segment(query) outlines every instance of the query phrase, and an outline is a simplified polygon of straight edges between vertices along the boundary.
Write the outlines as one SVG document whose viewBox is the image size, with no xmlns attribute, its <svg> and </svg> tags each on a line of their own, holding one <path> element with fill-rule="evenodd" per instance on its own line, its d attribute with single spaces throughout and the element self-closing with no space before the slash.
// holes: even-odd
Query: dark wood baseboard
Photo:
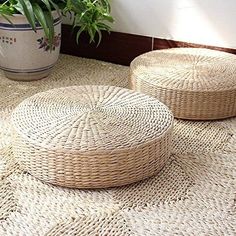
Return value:
<svg viewBox="0 0 236 236">
<path fill-rule="evenodd" d="M 183 42 L 179 41 L 171 40 L 156 38 L 154 40 L 154 45 L 153 49 L 155 50 L 160 49 L 164 49 L 178 47 L 186 47 L 201 48 L 205 48 L 222 51 L 234 54 L 236 54 L 236 49 L 228 48 L 219 47 L 215 46 L 204 45 L 192 43 Z"/>
<path fill-rule="evenodd" d="M 124 65 L 129 65 L 132 60 L 137 56 L 148 51 L 152 50 L 152 38 L 148 37 L 114 32 L 108 33 L 104 32 L 102 40 L 99 46 L 95 43 L 89 44 L 89 39 L 86 34 L 82 34 L 79 40 L 79 44 L 76 43 L 75 34 L 71 34 L 71 26 L 67 25 L 63 25 L 62 30 L 62 45 L 61 52 L 67 54 L 83 57 L 97 59 Z"/>
<path fill-rule="evenodd" d="M 96 59 L 123 65 L 129 65 L 132 60 L 139 55 L 152 50 L 164 49 L 176 47 L 197 47 L 213 49 L 227 52 L 231 53 L 236 54 L 236 49 L 226 48 L 196 44 L 165 39 L 155 38 L 143 36 L 124 33 L 114 32 L 109 33 L 104 32 L 102 41 L 98 47 L 95 43 L 90 44 L 88 36 L 86 34 L 82 34 L 78 45 L 76 43 L 75 35 L 72 31 L 72 27 L 69 25 L 62 25 L 62 45 L 61 52 L 66 54 L 83 57 Z"/>
</svg>

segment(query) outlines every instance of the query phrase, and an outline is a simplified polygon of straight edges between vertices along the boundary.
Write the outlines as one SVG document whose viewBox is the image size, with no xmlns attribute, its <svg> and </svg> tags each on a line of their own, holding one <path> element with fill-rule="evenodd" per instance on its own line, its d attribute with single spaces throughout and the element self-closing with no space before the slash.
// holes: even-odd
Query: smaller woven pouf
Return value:
<svg viewBox="0 0 236 236">
<path fill-rule="evenodd" d="M 46 91 L 35 95 L 22 102 L 15 110 L 12 115 L 12 122 L 15 133 L 13 145 L 13 152 L 27 171 L 36 177 L 46 182 L 66 187 L 87 188 L 97 188 L 118 186 L 131 183 L 154 175 L 164 166 L 170 154 L 170 149 L 173 118 L 171 113 L 167 107 L 152 97 L 126 89 L 109 86 L 75 86 Z"/>
<path fill-rule="evenodd" d="M 168 106 L 177 118 L 200 120 L 205 120 L 218 119 L 236 116 L 236 56 L 232 54 L 213 50 L 196 48 L 174 48 L 170 49 L 153 51 L 139 56 L 132 61 L 131 66 L 131 73 L 130 84 L 131 88 L 137 91 L 142 92 L 155 97 Z"/>
</svg>

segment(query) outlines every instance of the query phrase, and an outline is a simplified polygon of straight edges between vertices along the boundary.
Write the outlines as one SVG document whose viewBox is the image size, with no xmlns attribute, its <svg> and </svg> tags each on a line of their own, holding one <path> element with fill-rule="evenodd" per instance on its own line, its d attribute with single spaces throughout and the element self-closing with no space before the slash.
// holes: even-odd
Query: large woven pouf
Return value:
<svg viewBox="0 0 236 236">
<path fill-rule="evenodd" d="M 56 185 L 81 188 L 96 188 L 118 186 L 131 183 L 153 175 L 161 169 L 167 160 L 170 154 L 171 137 L 173 118 L 171 113 L 167 107 L 152 97 L 126 89 L 109 86 L 74 86 L 46 91 L 35 95 L 22 102 L 14 111 L 12 117 L 12 122 L 15 132 L 13 147 L 14 154 L 18 158 L 29 173 L 42 180 Z"/>
<path fill-rule="evenodd" d="M 232 54 L 222 52 L 213 50 L 196 48 L 175 48 L 173 49 L 159 50 L 150 52 L 137 57 L 131 62 L 131 88 L 135 90 L 148 94 L 155 97 L 168 106 L 177 118 L 203 120 L 224 118 L 236 116 L 236 56 Z"/>
</svg>

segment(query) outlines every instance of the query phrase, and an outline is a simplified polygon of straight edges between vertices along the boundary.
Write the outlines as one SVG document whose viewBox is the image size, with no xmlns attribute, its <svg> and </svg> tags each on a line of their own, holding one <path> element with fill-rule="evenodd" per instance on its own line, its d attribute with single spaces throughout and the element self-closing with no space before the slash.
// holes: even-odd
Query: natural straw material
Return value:
<svg viewBox="0 0 236 236">
<path fill-rule="evenodd" d="M 10 127 L 10 117 L 12 110 L 17 104 L 33 94 L 57 87 L 90 84 L 116 85 L 121 87 L 126 86 L 130 68 L 124 66 L 65 55 L 61 55 L 55 70 L 47 79 L 27 83 L 8 80 L 0 71 L 0 185 L 0 236 L 95 236 L 172 236 L 176 235 L 193 236 L 216 236 L 220 235 L 234 236 L 236 231 L 236 203 L 235 199 L 236 177 L 236 118 L 205 122 L 175 120 L 173 136 L 172 154 L 169 160 L 163 168 L 155 177 L 128 186 L 107 189 L 93 190 L 87 190 L 63 188 L 42 182 L 21 169 L 8 146 L 13 141 Z"/>
<path fill-rule="evenodd" d="M 22 163 L 28 172 L 42 180 L 60 186 L 84 188 L 96 188 L 118 186 L 134 182 L 156 174 L 164 165 L 169 157 L 173 118 L 168 108 L 157 100 L 148 96 L 127 89 L 110 86 L 75 86 L 56 89 L 34 95 L 21 103 L 14 111 L 12 117 L 12 122 L 15 133 L 15 140 L 13 144 L 14 154 Z"/>
<path fill-rule="evenodd" d="M 193 48 L 176 48 L 170 49 L 153 51 L 142 55 L 134 59 L 131 64 L 131 88 L 138 91 L 154 96 L 168 106 L 173 111 L 175 118 L 203 120 L 224 118 L 236 116 L 236 56 L 231 54 L 207 49 Z"/>
</svg>

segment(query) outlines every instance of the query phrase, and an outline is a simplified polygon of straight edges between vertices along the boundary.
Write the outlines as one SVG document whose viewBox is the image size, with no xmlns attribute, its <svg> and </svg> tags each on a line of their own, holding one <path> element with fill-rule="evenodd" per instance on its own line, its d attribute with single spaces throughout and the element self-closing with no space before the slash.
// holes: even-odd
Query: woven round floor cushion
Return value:
<svg viewBox="0 0 236 236">
<path fill-rule="evenodd" d="M 236 116 L 236 56 L 232 54 L 213 50 L 196 48 L 174 48 L 170 49 L 153 51 L 139 56 L 132 61 L 131 66 L 131 88 L 155 97 L 168 106 L 177 118 L 203 120 L 224 118 Z"/>
<path fill-rule="evenodd" d="M 154 175 L 164 166 L 170 154 L 170 147 L 173 117 L 168 108 L 154 98 L 126 89 L 109 86 L 75 86 L 46 91 L 35 95 L 22 102 L 15 110 L 12 115 L 12 122 L 15 132 L 13 147 L 14 154 L 20 161 L 25 169 L 34 176 L 46 182 L 66 187 L 85 188 L 97 188 L 118 186 L 131 183 Z"/>
</svg>

